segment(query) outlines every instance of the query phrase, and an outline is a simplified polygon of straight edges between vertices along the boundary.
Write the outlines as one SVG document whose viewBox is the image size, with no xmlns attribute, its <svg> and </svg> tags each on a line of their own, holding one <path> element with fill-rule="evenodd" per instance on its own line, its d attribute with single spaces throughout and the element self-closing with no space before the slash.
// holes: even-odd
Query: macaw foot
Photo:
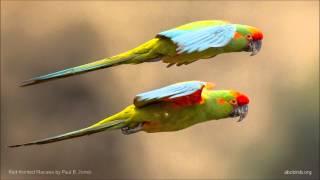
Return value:
<svg viewBox="0 0 320 180">
<path fill-rule="evenodd" d="M 139 123 L 138 125 L 132 128 L 128 127 L 128 126 L 121 128 L 122 133 L 126 135 L 132 134 L 140 131 L 143 129 L 143 123 Z"/>
</svg>

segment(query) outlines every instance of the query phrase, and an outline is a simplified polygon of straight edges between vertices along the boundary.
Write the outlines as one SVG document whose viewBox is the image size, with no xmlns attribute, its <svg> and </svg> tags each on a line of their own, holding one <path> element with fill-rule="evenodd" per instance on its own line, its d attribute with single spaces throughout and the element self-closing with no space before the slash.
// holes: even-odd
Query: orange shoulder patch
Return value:
<svg viewBox="0 0 320 180">
<path fill-rule="evenodd" d="M 218 100 L 217 98 L 217 103 L 220 104 L 224 104 L 226 102 L 223 98 L 219 98 Z"/>
<path fill-rule="evenodd" d="M 237 32 L 236 32 L 235 31 L 234 38 L 234 39 L 238 39 L 239 38 L 243 36 L 239 33 Z"/>
</svg>

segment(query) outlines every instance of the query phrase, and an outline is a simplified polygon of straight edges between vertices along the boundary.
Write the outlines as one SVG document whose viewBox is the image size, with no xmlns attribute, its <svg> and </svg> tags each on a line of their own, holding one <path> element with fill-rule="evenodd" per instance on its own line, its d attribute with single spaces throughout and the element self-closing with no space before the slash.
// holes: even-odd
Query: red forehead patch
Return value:
<svg viewBox="0 0 320 180">
<path fill-rule="evenodd" d="M 239 104 L 240 106 L 243 105 L 249 104 L 249 98 L 246 96 L 242 94 L 238 96 L 237 97 L 238 106 Z"/>
<path fill-rule="evenodd" d="M 256 28 L 253 32 L 253 35 L 252 36 L 253 40 L 262 40 L 263 39 L 263 35 L 261 31 L 257 29 Z"/>
</svg>

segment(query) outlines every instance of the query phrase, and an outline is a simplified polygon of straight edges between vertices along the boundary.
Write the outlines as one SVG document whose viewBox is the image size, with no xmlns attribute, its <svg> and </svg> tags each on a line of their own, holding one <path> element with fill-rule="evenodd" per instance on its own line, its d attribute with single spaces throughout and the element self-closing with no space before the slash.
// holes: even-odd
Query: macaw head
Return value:
<svg viewBox="0 0 320 180">
<path fill-rule="evenodd" d="M 262 46 L 263 33 L 258 29 L 258 28 L 246 25 L 237 24 L 236 27 L 236 31 L 234 36 L 232 40 L 232 43 L 238 47 L 242 51 L 251 52 L 250 56 L 256 55 L 260 50 Z"/>
<path fill-rule="evenodd" d="M 210 101 L 211 106 L 211 110 L 212 114 L 217 115 L 213 118 L 218 119 L 219 119 L 231 117 L 239 117 L 239 118 L 238 122 L 242 121 L 246 116 L 248 112 L 248 110 L 249 98 L 244 94 L 237 91 L 231 90 L 215 90 L 217 91 L 213 91 L 210 93 L 211 99 L 210 97 L 211 103 Z"/>
<path fill-rule="evenodd" d="M 242 121 L 246 116 L 248 112 L 248 110 L 249 98 L 245 95 L 241 93 L 235 91 L 230 93 L 233 94 L 233 98 L 228 102 L 232 105 L 233 109 L 231 113 L 230 112 L 230 117 L 239 117 L 239 118 L 238 122 Z"/>
</svg>

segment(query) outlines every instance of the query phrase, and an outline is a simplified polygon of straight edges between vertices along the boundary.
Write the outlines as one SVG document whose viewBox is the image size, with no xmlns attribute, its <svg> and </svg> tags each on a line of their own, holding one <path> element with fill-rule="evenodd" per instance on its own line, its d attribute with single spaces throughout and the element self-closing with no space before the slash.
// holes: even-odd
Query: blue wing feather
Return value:
<svg viewBox="0 0 320 180">
<path fill-rule="evenodd" d="M 137 107 L 142 107 L 149 104 L 157 102 L 161 102 L 162 100 L 167 98 L 172 99 L 180 97 L 187 96 L 201 89 L 205 86 L 206 82 L 198 81 L 190 81 L 186 82 L 178 83 L 161 88 L 136 95 L 135 99 L 134 100 L 134 105 Z"/>
<path fill-rule="evenodd" d="M 222 25 L 214 26 L 191 30 L 181 30 L 173 29 L 159 33 L 158 35 L 164 36 L 171 39 L 171 40 L 178 45 L 177 51 L 181 52 L 179 53 L 187 52 L 189 53 L 202 51 L 211 48 L 211 47 L 216 48 L 225 46 L 230 42 L 233 37 L 236 30 L 235 25 L 231 24 L 226 24 Z"/>
</svg>

